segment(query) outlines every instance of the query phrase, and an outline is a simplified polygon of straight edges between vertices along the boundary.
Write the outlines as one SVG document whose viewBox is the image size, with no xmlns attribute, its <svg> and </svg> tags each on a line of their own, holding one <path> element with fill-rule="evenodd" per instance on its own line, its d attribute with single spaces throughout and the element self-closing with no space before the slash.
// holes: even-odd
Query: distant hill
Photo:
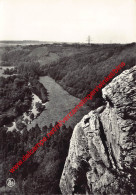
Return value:
<svg viewBox="0 0 136 195">
<path fill-rule="evenodd" d="M 8 40 L 10 41 L 2 40 L 4 41 L 0 41 L 0 43 L 11 44 L 12 43 L 16 44 L 25 43 L 40 43 L 40 41 L 28 40 L 18 41 L 14 41 L 10 40 L 12 41 Z"/>
</svg>

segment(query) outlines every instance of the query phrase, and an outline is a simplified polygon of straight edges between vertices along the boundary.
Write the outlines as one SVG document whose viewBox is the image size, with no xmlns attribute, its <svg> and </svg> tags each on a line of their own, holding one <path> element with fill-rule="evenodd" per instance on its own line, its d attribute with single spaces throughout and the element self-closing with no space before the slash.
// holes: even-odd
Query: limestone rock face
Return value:
<svg viewBox="0 0 136 195">
<path fill-rule="evenodd" d="M 126 70 L 118 76 L 112 80 L 113 81 L 102 90 L 103 97 L 105 100 L 105 105 L 91 112 L 87 115 L 75 126 L 70 143 L 70 147 L 61 178 L 60 183 L 60 187 L 62 194 L 66 195 L 75 194 L 136 194 L 136 65 L 132 69 Z"/>
</svg>

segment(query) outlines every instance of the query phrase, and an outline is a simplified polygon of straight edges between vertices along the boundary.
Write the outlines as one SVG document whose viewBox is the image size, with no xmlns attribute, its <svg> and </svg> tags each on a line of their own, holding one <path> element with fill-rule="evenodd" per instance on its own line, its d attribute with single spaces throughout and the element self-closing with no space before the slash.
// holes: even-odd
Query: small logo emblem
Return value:
<svg viewBox="0 0 136 195">
<path fill-rule="evenodd" d="M 15 184 L 15 180 L 12 178 L 8 178 L 6 182 L 6 183 L 8 187 L 13 187 Z"/>
</svg>

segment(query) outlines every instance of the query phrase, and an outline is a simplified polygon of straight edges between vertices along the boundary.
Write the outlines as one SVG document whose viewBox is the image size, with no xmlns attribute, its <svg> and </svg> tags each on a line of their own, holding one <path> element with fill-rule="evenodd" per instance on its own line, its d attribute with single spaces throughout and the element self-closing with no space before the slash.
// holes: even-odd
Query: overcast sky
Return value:
<svg viewBox="0 0 136 195">
<path fill-rule="evenodd" d="M 88 34 L 91 36 L 92 42 L 97 43 L 119 42 L 123 43 L 132 42 L 136 42 L 136 0 L 0 0 L 0 40 L 38 40 L 45 41 L 78 42 L 86 42 Z"/>
</svg>

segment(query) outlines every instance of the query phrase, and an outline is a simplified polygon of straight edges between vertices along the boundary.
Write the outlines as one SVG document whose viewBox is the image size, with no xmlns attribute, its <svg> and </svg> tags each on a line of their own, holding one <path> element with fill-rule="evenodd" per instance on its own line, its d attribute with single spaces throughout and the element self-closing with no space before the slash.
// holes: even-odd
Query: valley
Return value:
<svg viewBox="0 0 136 195">
<path fill-rule="evenodd" d="M 75 97 L 71 95 L 65 90 L 57 83 L 56 84 L 55 80 L 48 76 L 44 76 L 39 78 L 41 79 L 39 80 L 47 90 L 48 94 L 49 100 L 46 104 L 46 108 L 37 118 L 33 120 L 31 124 L 28 125 L 28 128 L 34 127 L 37 123 L 41 128 L 45 125 L 49 126 L 51 124 L 49 123 L 55 124 L 55 122 L 60 120 L 64 118 L 70 111 L 71 110 L 80 102 L 80 99 Z M 74 127 L 75 124 L 81 119 L 84 114 L 89 113 L 87 112 L 91 109 L 87 106 L 83 106 L 76 114 L 67 121 L 65 125 L 68 127 L 69 126 Z"/>
</svg>

